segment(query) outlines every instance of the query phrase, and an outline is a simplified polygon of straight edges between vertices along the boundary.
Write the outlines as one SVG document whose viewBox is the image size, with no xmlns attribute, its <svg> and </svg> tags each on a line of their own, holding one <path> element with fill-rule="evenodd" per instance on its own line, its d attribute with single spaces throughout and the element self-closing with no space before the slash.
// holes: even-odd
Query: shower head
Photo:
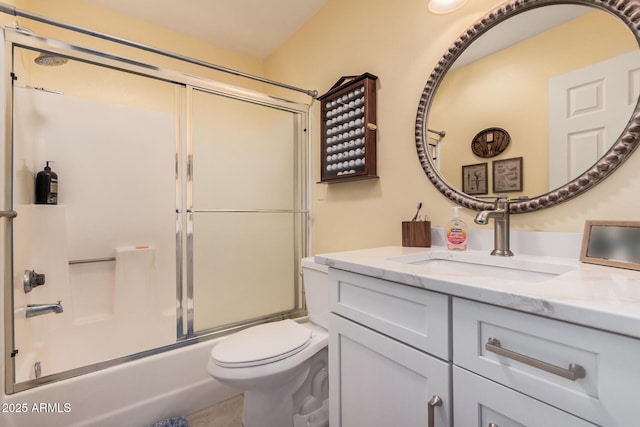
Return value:
<svg viewBox="0 0 640 427">
<path fill-rule="evenodd" d="M 58 66 L 66 64 L 68 62 L 68 58 L 61 57 L 53 54 L 43 52 L 39 56 L 34 59 L 34 62 L 39 65 L 46 66 Z"/>
</svg>

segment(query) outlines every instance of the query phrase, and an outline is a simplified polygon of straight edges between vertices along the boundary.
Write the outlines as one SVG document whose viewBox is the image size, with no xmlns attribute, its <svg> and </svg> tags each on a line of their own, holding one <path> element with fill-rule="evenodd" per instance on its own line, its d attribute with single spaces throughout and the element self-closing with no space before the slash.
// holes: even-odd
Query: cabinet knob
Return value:
<svg viewBox="0 0 640 427">
<path fill-rule="evenodd" d="M 429 400 L 428 405 L 428 427 L 435 427 L 435 414 L 434 412 L 436 407 L 442 406 L 442 400 L 439 396 L 435 395 Z"/>
</svg>

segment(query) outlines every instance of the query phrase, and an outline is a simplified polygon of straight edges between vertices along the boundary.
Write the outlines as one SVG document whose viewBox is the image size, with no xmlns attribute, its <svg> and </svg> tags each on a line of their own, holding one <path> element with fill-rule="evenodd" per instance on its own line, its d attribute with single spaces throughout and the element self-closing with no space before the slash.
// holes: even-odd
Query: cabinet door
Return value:
<svg viewBox="0 0 640 427">
<path fill-rule="evenodd" d="M 447 427 L 451 425 L 450 364 L 435 358 L 395 340 L 332 313 L 329 318 L 330 341 L 329 346 L 330 382 L 330 414 L 332 427 L 428 427 L 429 400 L 438 395 L 442 400 L 442 405 L 434 408 L 434 427 Z"/>
<path fill-rule="evenodd" d="M 455 426 L 466 427 L 523 427 L 530 426 L 559 427 L 595 427 L 595 425 L 513 390 L 505 387 L 458 367 L 453 366 L 454 412 Z"/>
</svg>

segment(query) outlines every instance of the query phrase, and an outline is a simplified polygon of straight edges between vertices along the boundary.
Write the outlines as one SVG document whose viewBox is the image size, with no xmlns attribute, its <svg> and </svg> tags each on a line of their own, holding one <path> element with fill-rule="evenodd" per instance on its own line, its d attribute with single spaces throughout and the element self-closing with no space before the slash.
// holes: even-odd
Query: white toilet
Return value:
<svg viewBox="0 0 640 427">
<path fill-rule="evenodd" d="M 310 322 L 298 323 L 293 320 L 286 320 L 254 326 L 229 336 L 213 347 L 207 366 L 208 372 L 220 382 L 245 391 L 243 418 L 243 427 L 325 427 L 329 426 L 328 401 L 328 286 L 327 267 L 314 263 L 313 258 L 303 258 L 302 263 L 303 280 L 307 306 Z"/>
</svg>

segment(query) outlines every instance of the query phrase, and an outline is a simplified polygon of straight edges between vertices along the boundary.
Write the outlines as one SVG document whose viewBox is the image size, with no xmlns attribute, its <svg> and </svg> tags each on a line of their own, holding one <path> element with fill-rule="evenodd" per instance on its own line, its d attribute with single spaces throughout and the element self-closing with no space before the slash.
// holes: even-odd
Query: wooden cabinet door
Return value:
<svg viewBox="0 0 640 427">
<path fill-rule="evenodd" d="M 433 427 L 451 427 L 451 407 L 450 364 L 335 314 L 331 312 L 329 320 L 330 342 L 329 346 L 330 382 L 330 426 L 335 427 L 428 427 L 429 400 L 438 395 L 442 400 L 442 405 L 433 408 Z"/>
</svg>

